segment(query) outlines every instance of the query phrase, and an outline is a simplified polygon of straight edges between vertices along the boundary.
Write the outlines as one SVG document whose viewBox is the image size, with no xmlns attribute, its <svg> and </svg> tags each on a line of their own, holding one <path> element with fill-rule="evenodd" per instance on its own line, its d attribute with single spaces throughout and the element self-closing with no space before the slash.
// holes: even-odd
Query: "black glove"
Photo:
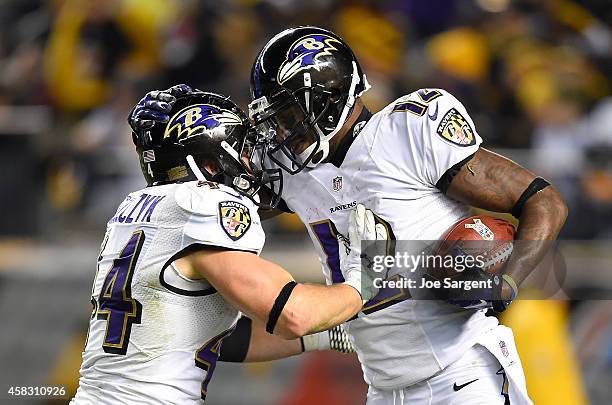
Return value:
<svg viewBox="0 0 612 405">
<path fill-rule="evenodd" d="M 444 299 L 448 302 L 466 309 L 476 309 L 491 308 L 497 312 L 503 312 L 512 302 L 517 297 L 518 289 L 513 279 L 507 275 L 498 274 L 492 275 L 478 268 L 471 268 L 465 270 L 461 277 L 456 281 L 477 281 L 487 285 L 487 287 L 473 288 L 469 290 L 461 289 L 449 289 L 449 295 Z M 502 299 L 502 288 L 505 282 L 512 290 L 512 295 L 510 299 L 506 300 Z"/>
</svg>

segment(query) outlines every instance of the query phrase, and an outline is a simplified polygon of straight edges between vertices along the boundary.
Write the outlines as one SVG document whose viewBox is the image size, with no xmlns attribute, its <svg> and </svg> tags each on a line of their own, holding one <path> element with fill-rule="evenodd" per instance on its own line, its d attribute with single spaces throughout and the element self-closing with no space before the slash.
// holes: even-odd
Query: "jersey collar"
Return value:
<svg viewBox="0 0 612 405">
<path fill-rule="evenodd" d="M 364 106 L 359 116 L 346 135 L 339 145 L 333 156 L 330 158 L 329 162 L 335 166 L 339 168 L 342 164 L 350 147 L 361 131 L 365 125 L 373 115 L 368 109 Z"/>
</svg>

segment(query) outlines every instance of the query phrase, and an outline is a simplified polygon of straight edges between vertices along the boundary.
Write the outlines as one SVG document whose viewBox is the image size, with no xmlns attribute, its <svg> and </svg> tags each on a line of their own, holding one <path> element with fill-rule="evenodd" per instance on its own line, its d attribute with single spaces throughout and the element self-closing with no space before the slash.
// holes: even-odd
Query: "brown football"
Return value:
<svg viewBox="0 0 612 405">
<path fill-rule="evenodd" d="M 463 256 L 470 256 L 481 259 L 475 261 L 483 266 L 477 265 L 490 274 L 498 274 L 503 268 L 513 249 L 513 242 L 515 234 L 515 229 L 511 222 L 485 215 L 478 215 L 466 218 L 456 223 L 448 230 L 434 249 L 434 253 L 445 257 L 449 255 L 454 257 Z M 446 265 L 429 267 L 427 273 L 436 279 L 442 279 L 446 277 L 454 278 L 461 275 L 462 271 Z"/>
</svg>

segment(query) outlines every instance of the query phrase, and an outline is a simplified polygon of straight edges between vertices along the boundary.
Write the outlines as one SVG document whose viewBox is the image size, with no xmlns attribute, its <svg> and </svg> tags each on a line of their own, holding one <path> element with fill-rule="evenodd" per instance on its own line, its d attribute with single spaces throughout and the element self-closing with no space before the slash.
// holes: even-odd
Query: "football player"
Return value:
<svg viewBox="0 0 612 405">
<path fill-rule="evenodd" d="M 373 215 L 362 206 L 354 212 L 351 239 L 354 248 L 343 252 L 343 274 L 347 282 L 331 286 L 297 284 L 285 269 L 258 257 L 264 243 L 264 234 L 257 211 L 255 194 L 264 181 L 264 172 L 251 170 L 248 159 L 252 154 L 246 115 L 229 99 L 216 94 L 197 91 L 182 94 L 180 86 L 161 96 L 164 100 L 158 106 L 172 117 L 165 125 L 141 119 L 133 137 L 148 187 L 128 195 L 109 221 L 99 256 L 92 292 L 93 309 L 82 363 L 80 385 L 72 404 L 178 404 L 199 403 L 204 398 L 219 356 L 225 361 L 259 361 L 285 357 L 306 351 L 332 348 L 341 351 L 350 351 L 350 346 L 339 329 L 327 330 L 355 315 L 376 290 L 364 291 L 361 286 L 359 239 L 383 239 L 385 230 L 374 225 Z M 227 337 L 227 350 L 220 349 Z"/>
<path fill-rule="evenodd" d="M 362 203 L 371 208 L 392 237 L 401 240 L 438 240 L 453 224 L 470 215 L 470 206 L 513 214 L 520 222 L 515 239 L 529 241 L 528 249 L 516 249 L 508 260 L 504 276 L 491 276 L 491 288 L 485 291 L 486 305 L 501 313 L 516 296 L 520 285 L 547 252 L 548 241 L 556 238 L 567 217 L 567 209 L 558 192 L 546 181 L 513 162 L 480 146 L 482 140 L 464 106 L 447 91 L 440 89 L 421 89 L 396 100 L 377 113 L 369 112 L 360 98 L 369 85 L 357 59 L 347 43 L 332 32 L 316 27 L 299 27 L 286 30 L 273 37 L 261 50 L 253 66 L 251 77 L 252 102 L 249 109 L 260 140 L 270 148 L 260 163 L 269 169 L 282 168 L 282 197 L 276 211 L 295 212 L 306 226 L 319 256 L 328 284 L 342 283 L 344 279 L 340 265 L 343 248 L 338 235 L 347 234 L 352 208 Z M 367 404 L 425 403 L 446 404 L 530 404 L 523 373 L 511 330 L 498 324 L 497 318 L 485 316 L 486 307 L 461 307 L 462 301 L 411 300 L 409 290 L 385 292 L 392 300 L 381 298 L 369 302 L 346 326 L 362 365 L 365 379 L 369 386 Z M 167 120 L 162 114 L 152 119 Z"/>
</svg>

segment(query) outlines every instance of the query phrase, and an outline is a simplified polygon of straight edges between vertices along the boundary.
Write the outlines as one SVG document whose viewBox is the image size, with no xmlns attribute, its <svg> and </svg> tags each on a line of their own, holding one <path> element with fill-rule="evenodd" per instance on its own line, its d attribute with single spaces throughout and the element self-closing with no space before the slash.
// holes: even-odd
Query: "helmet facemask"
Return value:
<svg viewBox="0 0 612 405">
<path fill-rule="evenodd" d="M 291 174 L 297 173 L 305 168 L 313 159 L 316 152 L 318 152 L 321 141 L 321 136 L 316 124 L 326 112 L 330 103 L 331 93 L 321 89 L 319 94 L 309 88 L 303 87 L 293 92 L 284 88 L 273 96 L 269 102 L 265 96 L 254 101 L 249 105 L 251 119 L 253 120 L 255 129 L 261 136 L 261 140 L 267 142 L 269 146 L 268 152 L 269 158 L 283 169 Z M 314 116 L 314 112 L 309 112 L 297 97 L 308 98 L 306 105 L 312 105 L 312 101 L 316 95 L 324 100 L 325 106 L 319 115 Z M 283 156 L 287 158 L 291 164 L 287 164 Z"/>
<path fill-rule="evenodd" d="M 226 185 L 233 188 L 250 199 L 261 209 L 274 209 L 280 200 L 282 189 L 282 175 L 279 169 L 262 169 L 260 163 L 263 155 L 265 160 L 266 152 L 265 145 L 256 143 L 255 133 L 249 129 L 246 136 L 241 137 L 241 141 L 231 144 L 224 140 L 220 142 L 217 148 L 213 151 L 214 155 L 206 154 L 195 157 L 187 155 L 187 161 L 191 170 L 199 181 L 210 181 Z M 269 201 L 261 201 L 259 195 L 262 188 L 266 188 L 265 194 L 269 196 Z M 207 164 L 214 163 L 216 169 L 213 173 L 206 169 Z"/>
<path fill-rule="evenodd" d="M 269 142 L 262 141 L 253 129 L 247 141 L 252 144 L 249 148 L 249 153 L 246 159 L 254 174 L 258 181 L 261 190 L 260 197 L 267 197 L 269 200 L 259 201 L 255 203 L 262 209 L 275 209 L 281 199 L 283 187 L 283 179 L 281 169 L 271 168 L 267 161 L 269 155 L 268 150 L 270 146 Z"/>
</svg>

